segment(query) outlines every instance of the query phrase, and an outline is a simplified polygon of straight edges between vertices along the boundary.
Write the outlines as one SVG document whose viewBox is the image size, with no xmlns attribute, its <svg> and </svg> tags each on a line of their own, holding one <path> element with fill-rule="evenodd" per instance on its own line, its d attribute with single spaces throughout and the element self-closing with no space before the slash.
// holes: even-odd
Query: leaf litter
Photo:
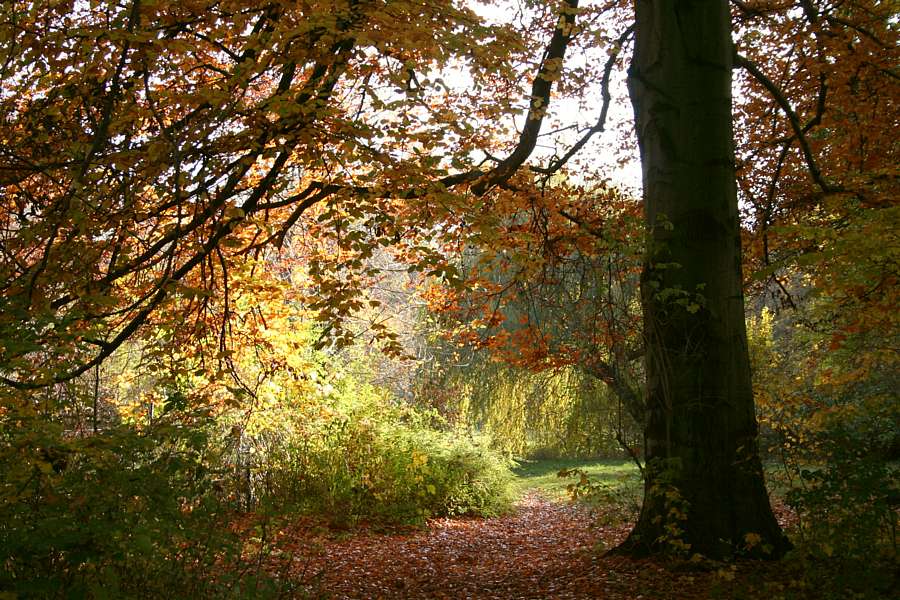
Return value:
<svg viewBox="0 0 900 600">
<path fill-rule="evenodd" d="M 533 491 L 520 498 L 512 514 L 493 518 L 441 518 L 429 520 L 424 529 L 404 528 L 385 533 L 366 527 L 342 533 L 322 528 L 306 518 L 281 529 L 275 541 L 278 551 L 273 556 L 271 570 L 293 581 L 295 588 L 311 598 L 409 600 L 607 599 L 614 600 L 732 598 L 737 593 L 747 598 L 808 597 L 797 585 L 787 566 L 755 561 L 698 564 L 604 555 L 625 539 L 632 524 L 605 518 L 583 504 L 555 502 Z M 781 518 L 788 520 L 791 514 L 779 510 Z"/>
</svg>

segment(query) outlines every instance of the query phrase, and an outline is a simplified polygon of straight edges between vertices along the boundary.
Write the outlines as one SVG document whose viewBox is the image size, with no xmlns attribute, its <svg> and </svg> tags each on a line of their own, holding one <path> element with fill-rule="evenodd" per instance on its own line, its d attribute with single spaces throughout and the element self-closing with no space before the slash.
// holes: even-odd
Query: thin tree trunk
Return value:
<svg viewBox="0 0 900 600">
<path fill-rule="evenodd" d="M 92 414 L 92 433 L 97 435 L 98 429 L 98 408 L 99 396 L 100 374 L 100 364 L 98 363 L 94 369 L 94 381 Z"/>
<path fill-rule="evenodd" d="M 740 550 L 756 556 L 779 556 L 789 547 L 771 511 L 757 449 L 757 429 L 751 383 L 741 281 L 740 233 L 736 194 L 731 106 L 732 47 L 728 0 L 636 0 L 636 48 L 628 78 L 642 160 L 646 227 L 649 233 L 641 289 L 645 335 L 647 420 L 645 426 L 647 461 L 644 505 L 638 523 L 621 550 L 635 554 L 676 550 L 721 558 Z"/>
</svg>

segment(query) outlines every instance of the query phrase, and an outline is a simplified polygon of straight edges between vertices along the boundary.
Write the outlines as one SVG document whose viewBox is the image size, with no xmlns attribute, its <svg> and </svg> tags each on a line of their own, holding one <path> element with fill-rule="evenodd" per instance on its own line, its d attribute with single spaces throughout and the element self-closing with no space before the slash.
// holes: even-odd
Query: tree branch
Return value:
<svg viewBox="0 0 900 600">
<path fill-rule="evenodd" d="M 530 170 L 547 175 L 552 175 L 560 169 L 576 154 L 585 146 L 592 136 L 605 130 L 605 124 L 611 100 L 611 96 L 609 92 L 609 82 L 612 70 L 624 45 L 634 34 L 635 26 L 633 23 L 620 35 L 615 44 L 615 50 L 609 56 L 605 64 L 601 84 L 602 105 L 600 113 L 596 123 L 567 151 L 565 155 L 544 168 L 532 167 Z"/>
<path fill-rule="evenodd" d="M 524 162 L 535 148 L 539 132 L 550 101 L 553 83 L 561 74 L 563 68 L 565 53 L 575 31 L 575 22 L 578 0 L 564 0 L 554 32 L 539 70 L 532 83 L 531 100 L 525 124 L 513 152 L 482 179 L 473 186 L 473 192 L 478 195 L 484 194 L 487 189 L 509 178 Z"/>
<path fill-rule="evenodd" d="M 832 185 L 825 181 L 817 165 L 807 138 L 805 134 L 809 129 L 801 125 L 799 117 L 793 109 L 782 90 L 763 73 L 756 64 L 739 54 L 735 53 L 734 58 L 736 65 L 742 67 L 756 79 L 772 96 L 787 117 L 801 148 L 809 173 L 816 184 L 826 193 L 838 193 L 844 190 L 840 187 Z"/>
</svg>

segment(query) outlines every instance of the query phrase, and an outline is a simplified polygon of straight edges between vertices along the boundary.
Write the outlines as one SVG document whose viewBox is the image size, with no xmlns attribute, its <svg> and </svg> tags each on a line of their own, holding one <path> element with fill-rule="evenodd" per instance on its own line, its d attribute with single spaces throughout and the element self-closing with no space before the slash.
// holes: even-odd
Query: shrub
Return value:
<svg viewBox="0 0 900 600">
<path fill-rule="evenodd" d="M 246 547 L 225 525 L 220 506 L 210 492 L 210 445 L 203 424 L 167 421 L 142 431 L 125 425 L 88 437 L 71 438 L 64 436 L 61 428 L 39 417 L 6 416 L 0 436 L 0 469 L 4 474 L 0 496 L 0 589 L 22 598 L 84 597 L 88 598 L 259 597 L 274 589 L 273 583 L 239 560 Z"/>
<path fill-rule="evenodd" d="M 880 442 L 879 428 L 872 428 L 843 414 L 840 418 L 827 424 L 816 438 L 816 449 L 824 461 L 807 462 L 797 469 L 794 485 L 787 494 L 787 499 L 801 517 L 798 526 L 799 552 L 804 555 L 810 578 L 828 582 L 827 588 L 833 591 L 834 599 L 862 593 L 864 597 L 881 597 L 896 584 L 898 517 L 897 505 L 900 494 L 898 466 L 885 460 L 877 450 Z"/>
<path fill-rule="evenodd" d="M 302 413 L 296 413 L 277 428 L 270 428 L 265 435 L 257 436 L 255 476 L 259 494 L 265 503 L 280 512 L 293 508 L 326 515 L 339 525 L 352 525 L 363 519 L 384 523 L 415 523 L 433 515 L 494 515 L 507 510 L 511 503 L 509 464 L 500 454 L 492 450 L 486 438 L 436 426 L 435 417 L 394 403 L 371 386 L 356 386 L 339 392 L 327 403 Z"/>
</svg>

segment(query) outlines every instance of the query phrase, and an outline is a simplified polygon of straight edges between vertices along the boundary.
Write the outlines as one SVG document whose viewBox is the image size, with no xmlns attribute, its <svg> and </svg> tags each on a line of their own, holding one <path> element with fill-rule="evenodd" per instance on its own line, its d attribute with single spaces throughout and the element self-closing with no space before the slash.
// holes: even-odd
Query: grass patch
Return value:
<svg viewBox="0 0 900 600">
<path fill-rule="evenodd" d="M 615 489 L 639 491 L 640 487 L 640 475 L 634 463 L 626 459 L 553 459 L 549 460 L 517 460 L 513 472 L 515 476 L 512 486 L 514 492 L 518 497 L 529 491 L 535 490 L 552 500 L 565 500 L 569 498 L 567 486 L 578 479 L 559 477 L 558 473 L 562 470 L 579 469 L 586 472 L 591 481 L 605 484 Z"/>
</svg>

